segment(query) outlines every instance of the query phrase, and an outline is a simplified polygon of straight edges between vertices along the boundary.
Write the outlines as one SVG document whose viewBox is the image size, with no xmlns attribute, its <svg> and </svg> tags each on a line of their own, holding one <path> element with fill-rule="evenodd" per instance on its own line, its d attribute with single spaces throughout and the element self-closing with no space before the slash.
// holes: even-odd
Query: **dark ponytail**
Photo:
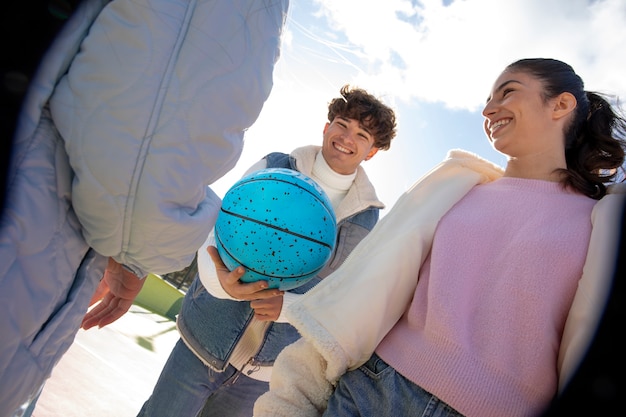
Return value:
<svg viewBox="0 0 626 417">
<path fill-rule="evenodd" d="M 586 92 L 588 105 L 580 108 L 588 107 L 587 111 L 577 115 L 566 132 L 566 147 L 565 151 L 567 166 L 563 182 L 567 185 L 595 199 L 602 198 L 606 193 L 606 184 L 616 180 L 621 169 L 625 158 L 624 143 L 626 128 L 626 122 L 624 118 L 617 114 L 607 100 L 600 94 L 593 92 Z"/>
</svg>

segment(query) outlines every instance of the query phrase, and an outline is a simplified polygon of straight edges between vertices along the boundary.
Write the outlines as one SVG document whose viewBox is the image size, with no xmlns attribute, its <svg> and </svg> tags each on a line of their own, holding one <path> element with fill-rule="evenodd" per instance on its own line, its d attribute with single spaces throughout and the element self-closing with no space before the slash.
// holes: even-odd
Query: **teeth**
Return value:
<svg viewBox="0 0 626 417">
<path fill-rule="evenodd" d="M 510 119 L 502 119 L 498 121 L 491 126 L 490 129 L 492 131 L 501 126 L 509 123 L 510 121 Z"/>
<path fill-rule="evenodd" d="M 349 149 L 345 148 L 338 144 L 335 144 L 336 148 L 340 151 L 346 153 L 351 153 L 351 151 Z"/>
</svg>

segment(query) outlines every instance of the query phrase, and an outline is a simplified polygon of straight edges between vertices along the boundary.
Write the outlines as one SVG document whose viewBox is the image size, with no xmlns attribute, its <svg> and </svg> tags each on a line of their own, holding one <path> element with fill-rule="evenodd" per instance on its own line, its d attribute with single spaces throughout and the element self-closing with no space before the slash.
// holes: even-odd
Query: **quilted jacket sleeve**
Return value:
<svg viewBox="0 0 626 417">
<path fill-rule="evenodd" d="M 279 56 L 280 39 L 289 0 L 116 0 L 107 4 L 91 26 L 65 76 L 60 80 L 50 101 L 52 117 L 64 140 L 74 173 L 72 200 L 86 239 L 95 250 L 127 266 L 141 277 L 150 272 L 159 274 L 180 270 L 187 266 L 213 226 L 221 201 L 208 187 L 232 168 L 241 154 L 244 131 L 256 120 L 271 89 L 273 67 Z"/>
</svg>

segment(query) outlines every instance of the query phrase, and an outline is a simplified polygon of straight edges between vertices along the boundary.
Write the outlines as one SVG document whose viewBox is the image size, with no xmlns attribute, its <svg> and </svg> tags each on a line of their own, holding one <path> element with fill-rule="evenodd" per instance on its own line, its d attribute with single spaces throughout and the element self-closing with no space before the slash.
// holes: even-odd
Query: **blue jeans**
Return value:
<svg viewBox="0 0 626 417">
<path fill-rule="evenodd" d="M 337 387 L 331 396 L 326 410 L 322 416 L 326 417 L 406 417 L 463 417 L 462 415 L 442 401 L 402 376 L 393 368 L 387 364 L 374 353 L 370 359 L 359 368 L 348 372 L 340 378 Z"/>
<path fill-rule="evenodd" d="M 151 396 L 143 406 L 137 417 L 196 417 L 202 409 L 202 417 L 248 417 L 252 416 L 253 405 L 257 398 L 269 389 L 268 383 L 247 377 L 230 364 L 224 372 L 216 372 L 209 368 L 191 352 L 180 338 L 171 353 L 162 371 Z"/>
</svg>

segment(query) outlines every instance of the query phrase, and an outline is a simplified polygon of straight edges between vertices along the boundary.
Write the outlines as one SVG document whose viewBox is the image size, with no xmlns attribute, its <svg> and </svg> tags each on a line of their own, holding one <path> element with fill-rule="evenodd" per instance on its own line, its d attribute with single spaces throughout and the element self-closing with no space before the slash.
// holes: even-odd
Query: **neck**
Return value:
<svg viewBox="0 0 626 417">
<path fill-rule="evenodd" d="M 566 169 L 565 155 L 556 157 L 548 155 L 539 155 L 535 154 L 523 157 L 509 157 L 505 170 L 504 176 L 509 177 L 514 177 L 559 182 L 562 178 L 560 173 L 556 170 L 561 169 Z"/>
</svg>

